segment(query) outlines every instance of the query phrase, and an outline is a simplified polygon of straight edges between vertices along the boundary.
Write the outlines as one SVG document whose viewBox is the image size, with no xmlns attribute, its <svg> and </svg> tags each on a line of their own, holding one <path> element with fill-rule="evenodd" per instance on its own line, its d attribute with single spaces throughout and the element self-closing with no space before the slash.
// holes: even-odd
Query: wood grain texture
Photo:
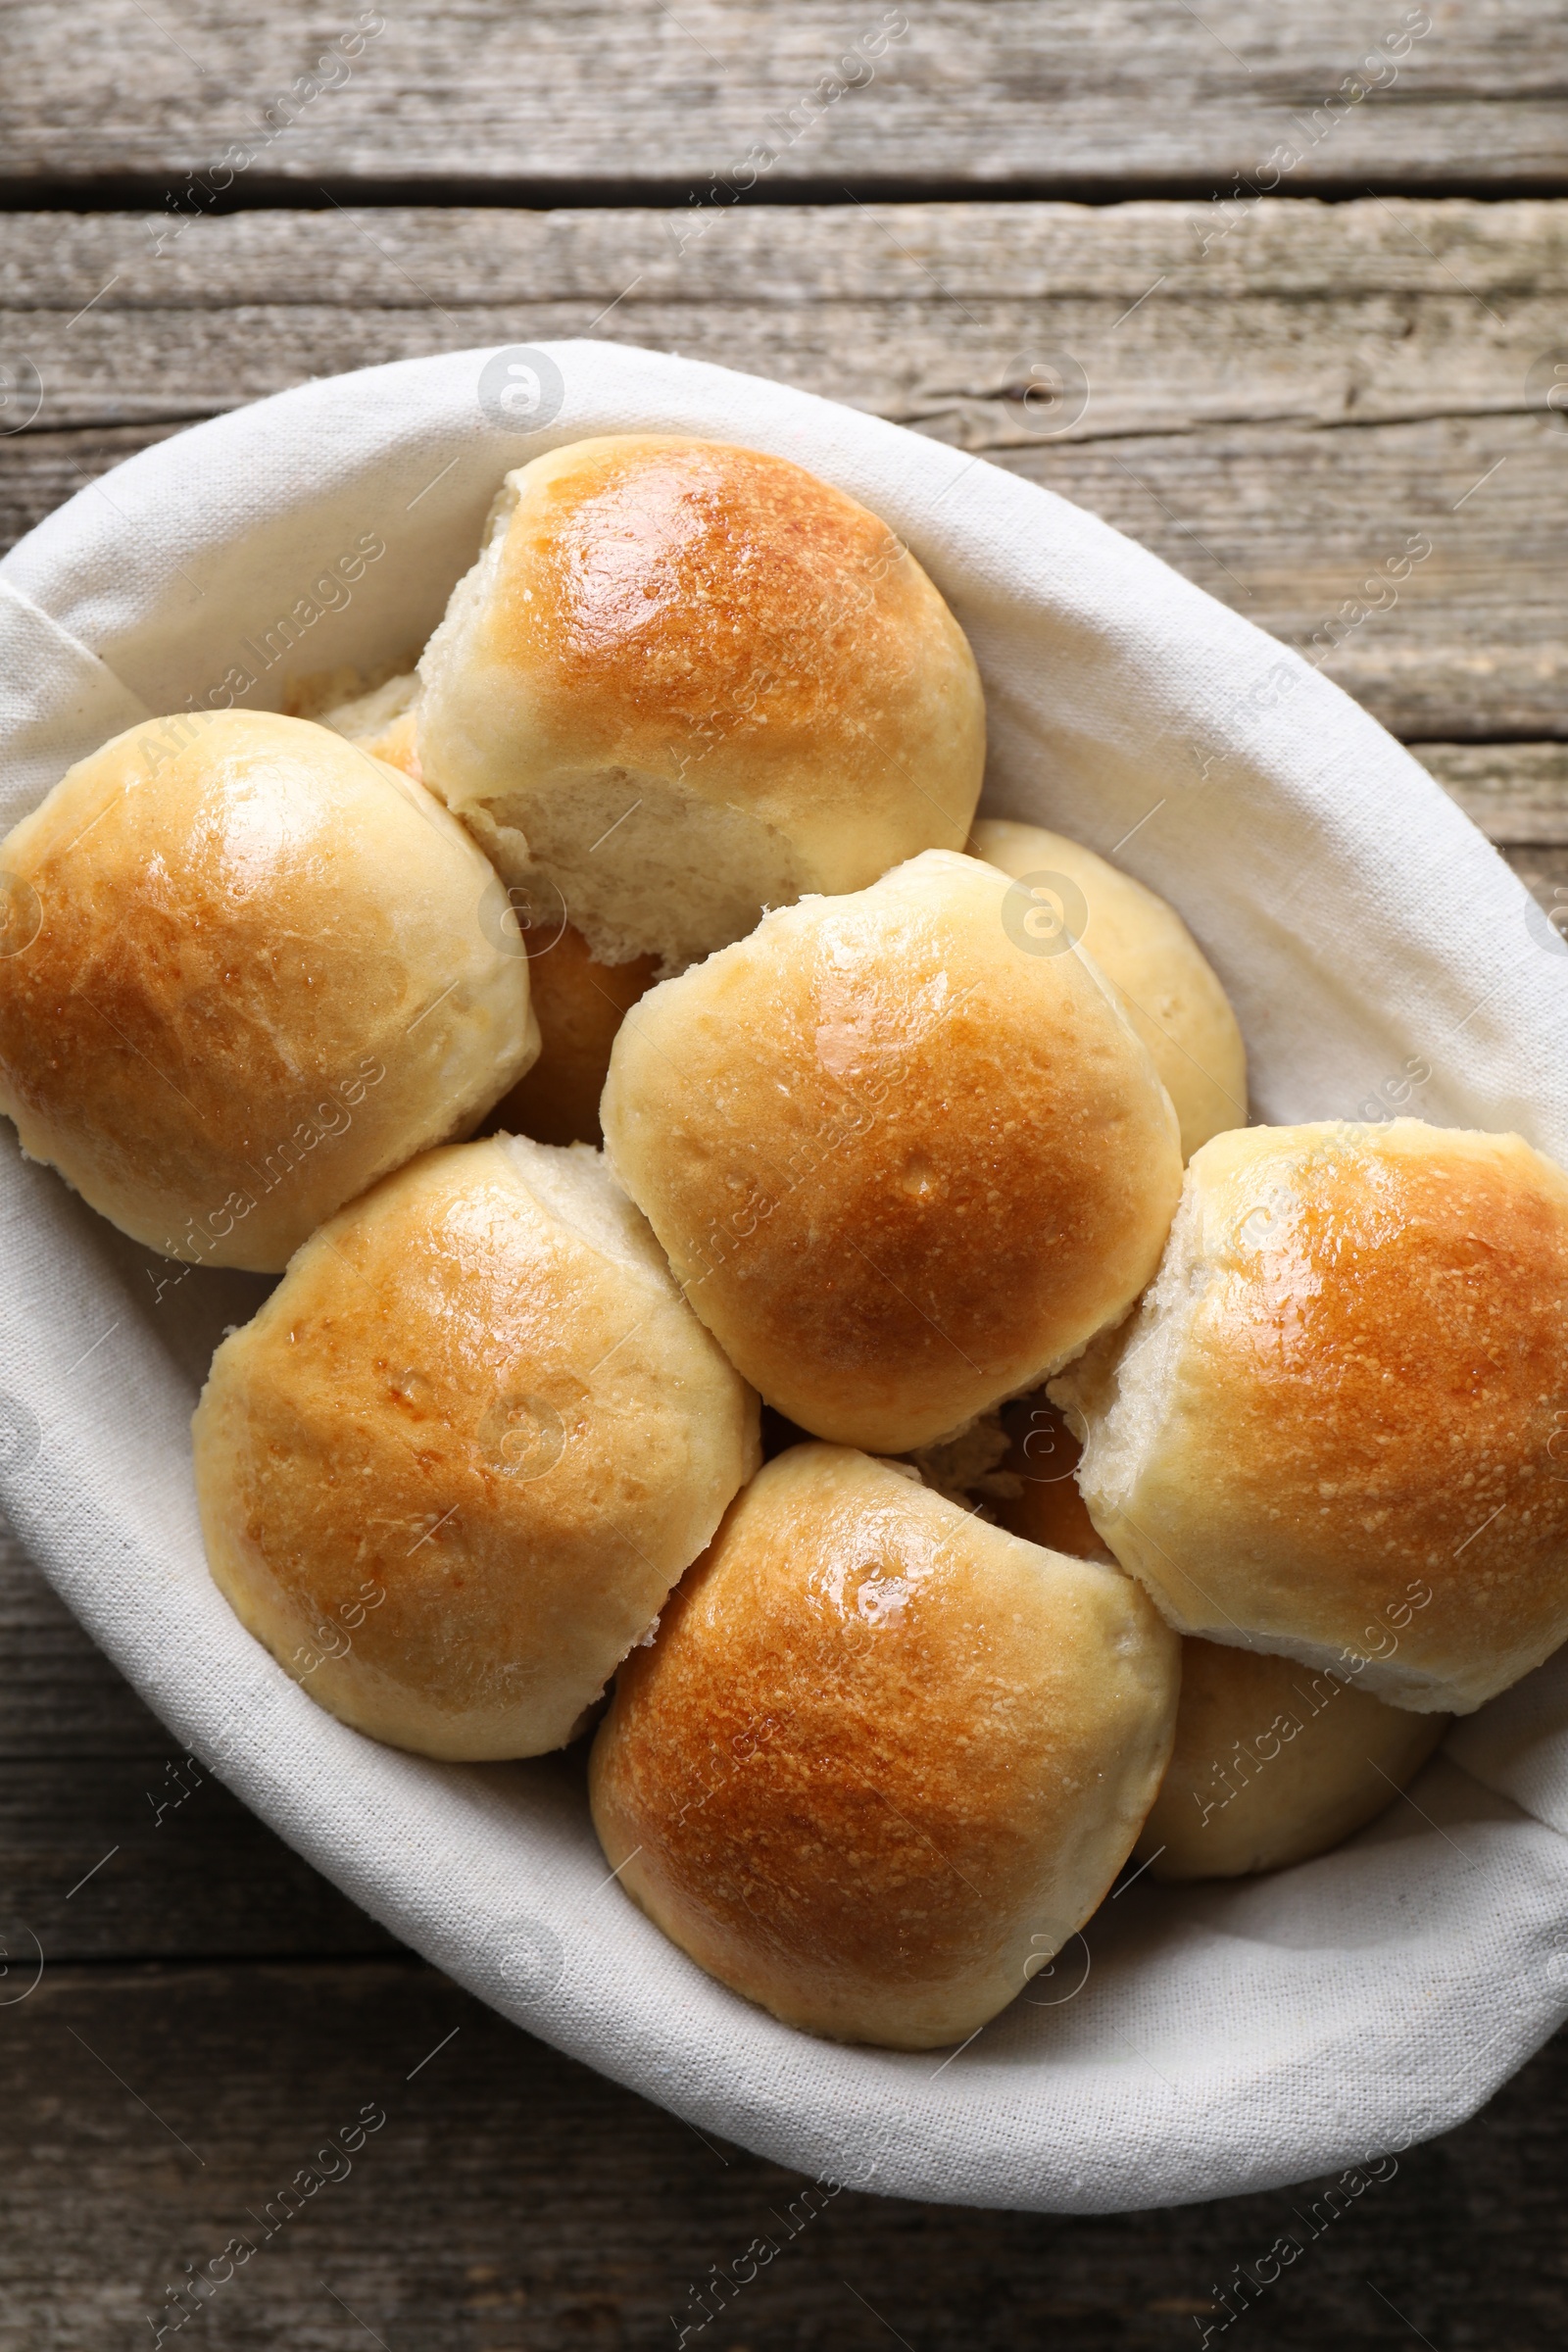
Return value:
<svg viewBox="0 0 1568 2352">
<path fill-rule="evenodd" d="M 0 1944 L 14 1961 L 35 1936 L 52 1962 L 128 1957 L 386 1953 L 398 1948 L 390 1937 L 271 1835 L 229 1791 L 191 1763 L 74 1620 L 0 1522 Z"/>
<path fill-rule="evenodd" d="M 221 2352 L 347 2352 L 372 2338 L 391 2352 L 570 2352 L 675 2344 L 696 2289 L 760 2240 L 773 2249 L 698 2343 L 724 2352 L 1024 2352 L 1058 2344 L 1079 2352 L 1169 2352 L 1198 2343 L 1216 2284 L 1292 2230 L 1304 2252 L 1227 2340 L 1286 2352 L 1339 2345 L 1557 2352 L 1565 2296 L 1560 2212 L 1568 2041 L 1553 2043 L 1472 2124 L 1397 2158 L 1396 2172 L 1312 2234 L 1311 2204 L 1326 2183 L 1158 2213 L 1069 2219 L 943 2208 L 845 2191 L 802 2203 L 802 2178 L 710 2139 L 512 2029 L 430 1971 L 410 1964 L 46 1972 L 0 2032 L 0 2149 L 9 2226 L 0 2246 L 0 2352 L 91 2352 L 154 2340 L 148 2319 L 171 2315 L 170 2289 L 224 2254 L 234 2269 L 173 2340 Z M 293 2213 L 278 2193 L 303 2173 L 318 2183 Z M 383 2121 L 345 2152 L 344 2127 Z"/>
<path fill-rule="evenodd" d="M 1540 852 L 1568 850 L 1568 743 L 1550 742 L 1493 745 L 1422 743 L 1416 756 L 1488 837 L 1504 848 L 1518 871 L 1525 874 L 1542 867 Z"/>
<path fill-rule="evenodd" d="M 1461 7 L 1453 0 L 1317 0 L 1309 11 L 1243 0 L 1197 11 L 1158 0 L 931 0 L 907 11 L 837 0 L 683 0 L 678 13 L 653 0 L 466 0 L 462 10 L 331 8 L 299 0 L 258 11 L 229 0 L 97 0 L 68 23 L 50 0 L 8 8 L 5 173 L 14 180 L 205 173 L 220 185 L 232 149 L 251 158 L 240 178 L 298 184 L 359 177 L 678 187 L 760 171 L 763 186 L 908 182 L 1121 192 L 1159 185 L 1204 193 L 1262 168 L 1281 146 L 1299 156 L 1289 188 L 1566 182 L 1564 132 L 1568 25 L 1555 0 Z"/>
<path fill-rule="evenodd" d="M 1315 660 L 1407 739 L 1546 738 L 1567 731 L 1568 590 L 1555 519 L 1568 478 L 1568 418 L 1546 405 L 1552 354 L 1568 359 L 1568 203 L 1368 202 L 1334 206 L 1272 202 L 1228 211 L 1175 204 L 765 208 L 682 220 L 663 212 L 253 214 L 194 221 L 155 254 L 144 223 L 128 217 L 19 216 L 9 225 L 0 268 L 0 366 L 36 368 L 41 401 L 32 426 L 0 439 L 0 527 L 11 538 L 122 455 L 185 422 L 312 376 L 439 349 L 594 333 L 723 362 L 845 400 L 986 457 L 1089 506 Z M 1417 540 L 1428 548 L 1391 603 L 1386 567 Z M 1081 394 L 1054 402 L 1029 387 L 1081 378 Z"/>
<path fill-rule="evenodd" d="M 1366 203 L 766 207 L 704 212 L 324 211 L 165 221 L 161 253 L 138 218 L 14 215 L 0 233 L 0 375 L 29 355 L 43 377 L 37 422 L 0 440 L 0 543 L 148 440 L 304 377 L 429 350 L 594 332 L 747 367 L 852 402 L 996 460 L 1100 511 L 1266 626 L 1308 648 L 1400 733 L 1549 906 L 1568 905 L 1568 757 L 1560 523 L 1568 443 L 1533 368 L 1568 342 L 1568 204 Z M 699 2343 L 726 2352 L 1173 2349 L 1198 2341 L 1214 2283 L 1291 2226 L 1300 2192 L 1071 2223 L 841 2196 L 790 2235 L 796 2179 L 693 2131 L 518 2033 L 406 1955 L 212 1782 L 177 1802 L 178 1751 L 13 1548 L 0 1563 L 0 2352 L 91 2352 L 152 2338 L 169 2286 L 220 2250 L 367 2101 L 388 2116 L 341 2180 L 265 2242 L 181 2340 L 222 2352 L 337 2352 L 372 2337 L 393 2352 L 550 2352 L 674 2342 L 694 2285 L 768 2235 L 780 2253 Z M 945 173 L 969 183 L 1252 169 L 1336 47 L 1396 24 L 1403 9 L 1213 10 L 1036 0 L 935 9 L 767 175 Z M 252 170 L 276 175 L 687 176 L 748 151 L 755 108 L 785 108 L 881 9 L 525 9 L 468 0 L 462 17 L 403 16 Z M 1560 2224 L 1568 2035 L 1544 2050 L 1475 2123 L 1421 2151 L 1320 2236 L 1234 2341 L 1556 2352 L 1568 2311 Z M 242 20 L 206 0 L 99 0 L 78 38 L 53 6 L 6 13 L 0 175 L 183 172 L 214 154 L 351 19 L 290 5 Z M 1391 94 L 1354 110 L 1291 182 L 1376 168 L 1380 184 L 1560 176 L 1564 19 L 1534 0 L 1511 11 L 1443 9 Z M 1328 621 L 1412 531 L 1433 543 L 1394 605 L 1344 630 Z M 1030 367 L 1070 352 L 1089 381 L 1082 415 L 1030 412 Z M 32 1930 L 47 1954 L 36 1991 L 18 2003 Z"/>
</svg>

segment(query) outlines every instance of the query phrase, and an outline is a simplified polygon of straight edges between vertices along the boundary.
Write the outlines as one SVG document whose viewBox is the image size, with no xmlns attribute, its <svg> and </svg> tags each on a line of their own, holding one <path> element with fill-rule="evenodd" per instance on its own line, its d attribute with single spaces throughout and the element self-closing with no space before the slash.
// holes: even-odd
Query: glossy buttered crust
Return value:
<svg viewBox="0 0 1568 2352">
<path fill-rule="evenodd" d="M 846 495 L 787 461 L 750 449 L 681 437 L 632 435 L 592 438 L 553 451 L 507 477 L 477 567 L 460 587 L 422 661 L 417 731 L 421 771 L 511 873 L 542 860 L 601 960 L 654 952 L 681 963 L 748 931 L 762 907 L 812 890 L 852 891 L 926 845 L 961 848 L 976 805 L 984 761 L 984 703 L 969 645 L 936 588 L 887 526 Z"/>
<path fill-rule="evenodd" d="M 452 1760 L 525 1756 L 561 1745 L 648 1624 L 760 1457 L 757 1401 L 678 1297 L 651 1235 L 608 1178 L 599 1154 L 500 1138 L 426 1154 L 339 1215 L 303 1249 L 259 1315 L 219 1348 L 194 1423 L 198 1494 L 211 1573 L 244 1623 L 326 1708 L 393 1745 Z"/>
<path fill-rule="evenodd" d="M 1417 1714 L 1389 1705 L 1345 1680 L 1290 1660 L 1190 1639 L 1182 1643 L 1181 1694 L 1170 1764 L 1134 1851 L 1157 1880 L 1176 1881 L 1247 1875 L 1280 1868 L 1323 1854 L 1385 1810 L 1432 1753 L 1449 1726 L 1446 1715 Z"/>
<path fill-rule="evenodd" d="M 1178 914 L 1163 899 L 1087 848 L 1048 829 L 1010 821 L 983 819 L 973 829 L 971 851 L 1019 881 L 1033 878 L 1047 907 L 1062 917 L 1070 913 L 1075 936 L 1117 991 L 1135 1030 L 1145 1043 L 1177 1112 L 1184 1159 L 1217 1133 L 1248 1124 L 1247 1053 L 1234 1012 L 1215 973 Z M 1054 886 L 1064 880 L 1082 901 L 1067 909 Z"/>
<path fill-rule="evenodd" d="M 0 1107 L 16 1121 L 24 1152 L 54 1164 L 90 1204 L 139 1241 L 189 1261 L 277 1271 L 324 1216 L 417 1152 L 472 1125 L 538 1052 L 524 956 L 486 917 L 505 894 L 479 850 L 438 802 L 406 777 L 317 724 L 270 714 L 235 711 L 144 722 L 76 765 L 0 848 L 12 908 L 31 909 L 33 937 L 0 960 Z"/>
<path fill-rule="evenodd" d="M 1136 1585 L 1114 1568 L 1066 1559 L 1006 1536 L 922 1487 L 912 1474 L 845 1449 L 810 1444 L 774 1459 L 731 1508 L 716 1540 L 665 1610 L 655 1644 L 629 1657 L 592 1750 L 590 1795 L 603 1849 L 633 1900 L 709 1972 L 790 2024 L 835 2038 L 920 2049 L 961 2039 L 1009 2002 L 1094 1909 L 1127 1854 L 1164 1768 L 1174 1722 L 1179 1648 Z"/>
<path fill-rule="evenodd" d="M 1128 1308 L 1156 1266 L 1182 1179 L 1174 1114 L 1146 1052 L 1093 967 L 1075 952 L 1039 956 L 1010 936 L 1004 919 L 1006 879 L 976 859 L 931 851 L 856 896 L 814 900 L 768 916 L 751 937 L 653 992 L 627 1016 L 614 1045 L 602 1111 L 612 1164 L 658 1233 L 696 1309 L 763 1396 L 815 1435 L 884 1453 L 924 1446 L 1063 1362 Z"/>
<path fill-rule="evenodd" d="M 1543 1660 L 1568 1633 L 1568 1178 L 1516 1137 L 1445 1130 L 1402 1119 L 1380 1127 L 1330 1124 L 1225 1134 L 1196 1154 L 1159 1278 L 1129 1323 L 1052 1387 L 1088 1434 L 1079 1479 L 1097 1527 L 1180 1630 L 1326 1666 L 1358 1658 L 1357 1687 L 1413 1710 L 1472 1710 Z"/>
</svg>

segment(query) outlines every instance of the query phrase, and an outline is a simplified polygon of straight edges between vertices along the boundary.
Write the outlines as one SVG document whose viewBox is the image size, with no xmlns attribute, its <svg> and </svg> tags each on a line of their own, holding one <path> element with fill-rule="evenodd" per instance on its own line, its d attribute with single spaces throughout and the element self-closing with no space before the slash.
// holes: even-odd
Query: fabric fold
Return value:
<svg viewBox="0 0 1568 2352">
<path fill-rule="evenodd" d="M 0 577 L 0 827 L 8 829 L 40 800 L 69 764 L 154 713 L 92 650 L 17 586 Z"/>
</svg>

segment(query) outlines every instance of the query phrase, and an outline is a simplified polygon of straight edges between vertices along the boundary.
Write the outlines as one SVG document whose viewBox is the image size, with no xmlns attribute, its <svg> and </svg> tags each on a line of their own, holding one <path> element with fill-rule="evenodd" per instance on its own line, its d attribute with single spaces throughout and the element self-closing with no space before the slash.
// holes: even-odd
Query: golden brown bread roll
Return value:
<svg viewBox="0 0 1568 2352">
<path fill-rule="evenodd" d="M 321 1704 L 358 1729 L 402 1747 L 447 1759 L 514 1758 L 563 1744 L 759 1461 L 757 1402 L 680 1298 L 652 1236 L 610 1180 L 598 1153 L 499 1138 L 425 1154 L 337 1216 L 304 1247 L 260 1313 L 219 1348 L 194 1422 L 198 1494 L 211 1573 L 247 1627 Z"/>
<path fill-rule="evenodd" d="M 1181 1693 L 1170 1764 L 1134 1851 L 1155 1879 L 1175 1882 L 1267 1872 L 1322 1854 L 1385 1810 L 1432 1753 L 1448 1728 L 1449 1717 L 1397 1709 L 1337 1677 L 1283 1658 L 1189 1639 L 1182 1643 Z"/>
<path fill-rule="evenodd" d="M 625 434 L 562 446 L 506 477 L 476 564 L 460 584 L 421 661 L 416 751 L 424 779 L 476 833 L 507 880 L 557 890 L 597 959 L 612 964 L 654 954 L 671 970 L 752 930 L 761 910 L 813 891 L 852 891 L 929 844 L 961 848 L 973 814 L 984 760 L 984 703 L 968 643 L 934 586 L 890 530 L 849 497 L 781 458 L 693 438 Z"/>
<path fill-rule="evenodd" d="M 1181 1693 L 1170 1764 L 1133 1854 L 1158 1880 L 1240 1876 L 1274 1869 L 1323 1853 L 1380 1813 L 1426 1760 L 1448 1728 L 1448 1715 L 1412 1715 L 1357 1690 L 1353 1682 L 1281 1658 L 1189 1638 L 1182 1642 Z M 1007 1531 L 1066 1555 L 1113 1563 L 1113 1556 L 1094 1526 L 1073 1476 L 1082 1449 L 1062 1416 L 1042 1392 L 1004 1407 L 1002 1418 L 1011 1442 L 1002 1466 L 981 1478 L 976 1488 Z"/>
<path fill-rule="evenodd" d="M 1184 1160 L 1213 1135 L 1248 1123 L 1246 1052 L 1239 1027 L 1223 987 L 1184 923 L 1167 902 L 1083 845 L 1035 825 L 983 818 L 972 828 L 971 851 L 1020 882 L 1033 882 L 1038 909 L 1024 909 L 1044 951 L 1068 938 L 1079 941 L 1116 990 L 1136 1031 L 1145 1042 L 1178 1114 Z"/>
<path fill-rule="evenodd" d="M 1399 1119 L 1382 1126 L 1328 1124 L 1226 1133 L 1195 1154 L 1159 1276 L 1134 1317 L 1052 1386 L 1087 1441 L 1079 1479 L 1097 1528 L 1179 1631 L 1341 1671 L 1358 1659 L 1357 1686 L 1409 1710 L 1470 1712 L 1541 1662 L 1568 1633 L 1568 1177 L 1516 1137 L 1443 1130 Z"/>
<path fill-rule="evenodd" d="M 1003 921 L 1006 880 L 979 860 L 929 851 L 855 896 L 815 900 L 770 914 L 751 937 L 649 993 L 616 1037 L 601 1112 L 614 1172 L 649 1217 L 696 1309 L 765 1398 L 813 1434 L 884 1453 L 926 1446 L 1067 1360 L 1129 1306 L 1154 1270 L 1181 1184 L 1176 1119 L 1147 1053 L 1091 962 L 1076 953 L 1042 958 L 1019 948 Z"/>
<path fill-rule="evenodd" d="M 541 1034 L 541 1052 L 534 1065 L 499 1103 L 493 1116 L 497 1126 L 555 1144 L 600 1142 L 599 1107 L 614 1039 L 624 1015 L 654 982 L 658 959 L 646 956 L 609 967 L 596 961 L 581 935 L 568 925 L 552 932 L 535 927 L 528 931 L 531 1001 Z"/>
<path fill-rule="evenodd" d="M 0 862 L 37 916 L 29 940 L 0 961 L 0 1102 L 30 1156 L 53 1163 L 90 1204 L 143 1244 L 188 1261 L 275 1272 L 324 1216 L 420 1150 L 470 1128 L 538 1052 L 524 956 L 496 932 L 502 886 L 466 831 L 418 785 L 320 727 L 299 719 L 237 710 L 145 721 L 77 764 L 0 847 Z"/>
<path fill-rule="evenodd" d="M 1022 1544 L 921 1486 L 913 1472 L 841 1448 L 807 1444 L 771 1461 L 732 1506 L 713 1544 L 665 1609 L 655 1643 L 628 1657 L 591 1753 L 590 1795 L 601 1843 L 622 1886 L 665 1933 L 712 1975 L 789 2023 L 834 2038 L 922 2049 L 963 2039 L 1009 2002 L 1093 1911 L 1126 1857 L 1166 1764 L 1175 1713 L 1178 1646 L 1130 1578 Z"/>
</svg>

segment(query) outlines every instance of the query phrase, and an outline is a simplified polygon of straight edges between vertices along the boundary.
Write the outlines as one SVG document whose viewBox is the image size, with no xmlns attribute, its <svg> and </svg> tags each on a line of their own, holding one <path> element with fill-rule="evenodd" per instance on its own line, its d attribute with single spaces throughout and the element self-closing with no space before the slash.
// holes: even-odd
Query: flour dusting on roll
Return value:
<svg viewBox="0 0 1568 2352">
<path fill-rule="evenodd" d="M 198 1494 L 211 1573 L 245 1624 L 320 1703 L 359 1729 L 395 1745 L 450 1760 L 526 1756 L 559 1746 L 570 1737 L 760 1459 L 757 1401 L 678 1296 L 652 1236 L 586 1147 L 563 1151 L 505 1137 L 428 1153 L 339 1215 L 303 1249 L 259 1315 L 220 1347 L 194 1422 Z"/>
</svg>

